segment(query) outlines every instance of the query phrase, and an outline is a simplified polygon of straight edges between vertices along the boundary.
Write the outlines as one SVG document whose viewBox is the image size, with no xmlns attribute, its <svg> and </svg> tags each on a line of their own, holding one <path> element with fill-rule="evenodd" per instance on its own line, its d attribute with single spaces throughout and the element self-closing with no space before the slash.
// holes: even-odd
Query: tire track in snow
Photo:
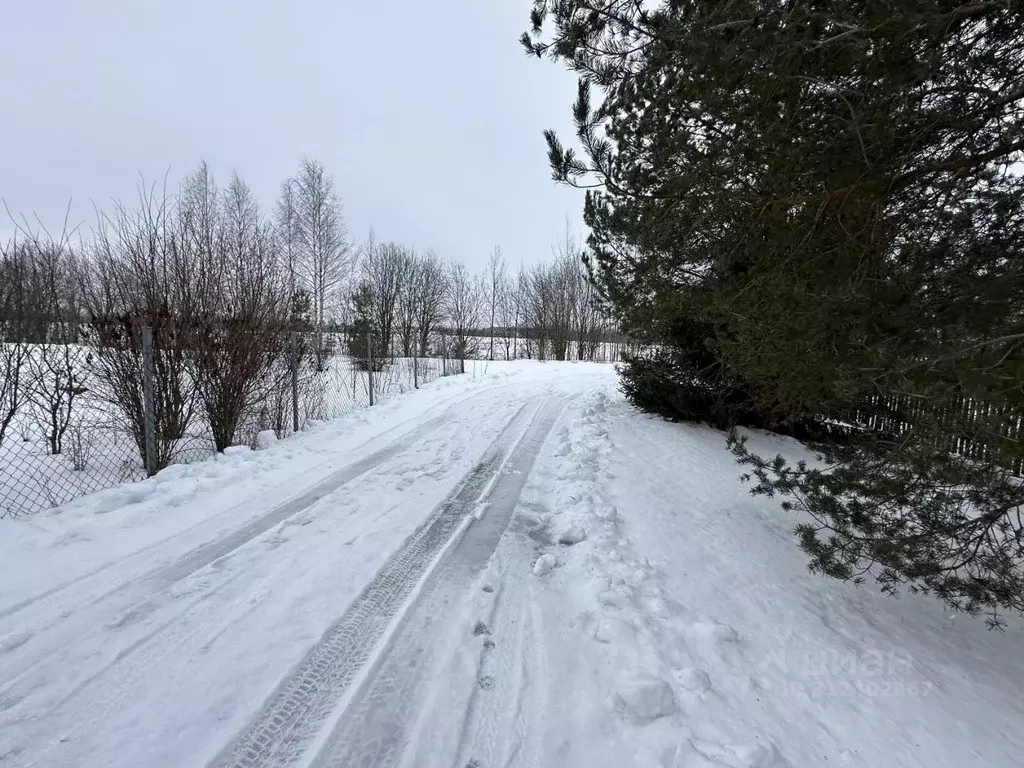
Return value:
<svg viewBox="0 0 1024 768">
<path fill-rule="evenodd" d="M 21 601 L 0 609 L 0 619 L 18 614 L 48 599 L 79 585 L 84 581 L 123 564 L 125 560 L 135 558 L 156 550 L 177 538 L 190 533 L 195 529 L 204 526 L 238 508 L 236 504 L 184 529 L 175 532 L 168 536 L 131 553 L 121 560 L 109 561 L 100 566 Z M 450 407 L 445 412 L 395 439 L 392 443 L 379 450 L 385 450 L 401 440 L 416 440 L 418 432 L 444 421 L 448 410 L 464 401 L 460 400 L 444 404 Z M 407 425 L 407 421 L 394 426 L 365 442 L 364 446 Z M 100 602 L 119 590 L 115 588 L 96 597 L 84 607 Z M 327 483 L 337 474 L 346 470 L 352 464 L 349 463 L 336 472 L 321 479 L 318 483 Z M 297 477 L 289 478 L 289 482 L 300 484 L 302 479 L 309 472 L 302 472 Z M 296 496 L 283 501 L 280 506 L 285 506 L 298 500 Z"/>
<path fill-rule="evenodd" d="M 476 576 L 488 563 L 506 529 L 538 453 L 564 409 L 567 401 L 560 398 L 545 402 L 494 478 L 491 488 L 482 495 L 479 522 L 473 522 L 455 544 L 438 569 L 429 576 L 422 591 L 374 667 L 368 670 L 363 683 L 348 702 L 335 711 L 336 726 L 312 760 L 313 768 L 388 767 L 399 765 L 411 743 L 418 713 L 424 708 L 424 690 L 429 688 L 437 669 L 431 656 L 446 639 L 444 633 L 452 625 L 443 619 L 450 617 Z M 432 754 L 433 764 L 449 764 L 442 755 Z M 414 756 L 404 764 L 421 765 L 423 756 Z M 478 677 L 474 684 L 486 685 L 486 680 Z"/>
<path fill-rule="evenodd" d="M 495 570 L 500 579 L 490 623 L 494 644 L 482 650 L 477 676 L 494 682 L 489 690 L 475 689 L 459 732 L 456 766 L 542 768 L 538 735 L 544 731 L 540 726 L 547 708 L 546 665 L 543 633 L 540 628 L 542 620 L 533 594 L 534 584 L 530 565 L 536 554 L 521 532 L 510 531 L 499 550 Z"/>
<path fill-rule="evenodd" d="M 455 548 L 472 537 L 458 537 L 473 511 L 482 512 L 481 502 L 511 483 L 521 486 L 526 476 L 507 473 L 509 467 L 529 466 L 554 422 L 553 398 L 549 398 L 527 418 L 525 406 L 496 439 L 477 467 L 465 476 L 461 484 L 388 561 L 341 618 L 324 635 L 269 700 L 255 720 L 210 765 L 219 768 L 257 768 L 303 764 L 314 750 L 329 720 L 336 719 L 352 684 L 368 662 L 367 674 L 390 657 L 387 653 L 409 611 L 423 600 L 408 601 L 420 585 L 430 581 L 439 559 L 449 561 L 446 551 L 456 540 Z M 335 734 L 344 742 L 344 728 L 329 737 L 323 755 L 334 764 Z M 504 527 L 493 534 L 492 549 Z M 489 522 L 499 515 L 492 509 L 487 518 Z M 339 765 L 367 764 L 342 761 Z M 374 674 L 372 682 L 383 679 Z"/>
<path fill-rule="evenodd" d="M 12 652 L 0 655 L 0 673 L 6 678 L 0 688 L 0 701 L 12 707 L 25 697 L 14 692 L 40 667 L 49 663 L 64 648 L 100 628 L 134 622 L 152 611 L 154 600 L 161 594 L 277 526 L 301 513 L 347 484 L 369 473 L 432 433 L 451 419 L 459 402 L 449 406 L 445 411 L 374 452 L 339 469 L 297 496 L 277 506 L 228 534 L 199 546 L 171 562 L 120 584 L 81 606 L 76 615 L 59 614 L 45 627 L 35 628 L 29 641 Z M 100 612 L 86 609 L 100 606 Z"/>
<path fill-rule="evenodd" d="M 75 588 L 109 570 L 122 566 L 128 561 L 148 555 L 173 541 L 233 512 L 241 505 L 233 505 L 196 523 L 124 555 L 121 559 L 109 561 L 97 567 L 51 587 L 42 592 L 0 609 L 0 619 L 14 616 Z M 443 412 L 407 432 L 401 433 L 375 453 L 397 446 L 405 440 L 407 445 L 419 439 L 426 432 L 449 420 L 457 407 L 481 395 L 490 394 L 508 385 L 501 383 L 474 390 L 465 396 L 443 401 L 427 408 L 423 413 L 411 419 L 407 419 L 362 442 L 351 450 L 356 452 L 400 430 L 425 415 L 440 408 Z M 121 590 L 120 586 L 81 602 L 79 608 L 91 607 Z M 289 484 L 304 485 L 303 479 L 313 470 L 305 470 L 288 479 Z M 357 461 L 347 463 L 340 469 L 316 482 L 326 483 L 337 474 L 343 472 Z M 155 569 L 130 576 L 130 580 L 146 578 L 159 569 Z M 277 506 L 284 506 L 294 502 L 297 497 L 290 497 Z"/>
</svg>

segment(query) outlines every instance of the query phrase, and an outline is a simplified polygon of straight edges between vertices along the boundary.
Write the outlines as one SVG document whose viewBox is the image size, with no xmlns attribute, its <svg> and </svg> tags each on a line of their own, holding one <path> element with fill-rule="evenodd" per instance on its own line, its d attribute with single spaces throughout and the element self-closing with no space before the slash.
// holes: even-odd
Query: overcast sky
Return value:
<svg viewBox="0 0 1024 768">
<path fill-rule="evenodd" d="M 134 196 L 140 177 L 160 181 L 168 171 L 174 182 L 204 158 L 222 182 L 236 169 L 266 206 L 272 203 L 282 180 L 293 172 L 302 156 L 318 158 L 336 178 L 352 239 L 362 240 L 372 226 L 378 239 L 391 239 L 481 267 L 493 245 L 500 245 L 511 265 L 546 258 L 568 215 L 578 227 L 582 196 L 550 181 L 541 131 L 549 126 L 568 134 L 575 79 L 553 63 L 527 59 L 516 40 L 528 23 L 529 0 L 399 0 L 395 2 L 315 0 L 9 0 L 0 11 L 0 194 L 14 212 L 39 215 L 51 227 L 59 227 L 69 198 L 76 222 L 93 223 L 92 205 Z"/>
</svg>

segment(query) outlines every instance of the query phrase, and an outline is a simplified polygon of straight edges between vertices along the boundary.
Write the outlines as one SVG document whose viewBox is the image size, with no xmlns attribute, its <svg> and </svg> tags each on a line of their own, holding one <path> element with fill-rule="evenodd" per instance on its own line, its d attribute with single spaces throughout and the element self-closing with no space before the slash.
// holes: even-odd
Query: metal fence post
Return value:
<svg viewBox="0 0 1024 768">
<path fill-rule="evenodd" d="M 292 331 L 290 335 L 291 380 L 292 410 L 293 432 L 299 432 L 299 408 L 298 385 L 298 369 L 299 365 L 298 344 L 298 332 Z"/>
<path fill-rule="evenodd" d="M 414 384 L 414 388 L 417 389 L 419 388 L 418 377 L 418 350 L 414 349 L 413 352 L 413 364 Z"/>
<path fill-rule="evenodd" d="M 372 330 L 367 332 L 367 364 L 368 378 L 369 404 L 372 408 L 374 402 L 373 354 L 372 339 Z"/>
<path fill-rule="evenodd" d="M 145 458 L 145 467 L 147 475 L 151 477 L 157 473 L 156 420 L 154 385 L 154 359 L 153 336 L 152 328 L 145 326 L 141 330 L 143 368 L 142 373 L 143 395 Z"/>
</svg>

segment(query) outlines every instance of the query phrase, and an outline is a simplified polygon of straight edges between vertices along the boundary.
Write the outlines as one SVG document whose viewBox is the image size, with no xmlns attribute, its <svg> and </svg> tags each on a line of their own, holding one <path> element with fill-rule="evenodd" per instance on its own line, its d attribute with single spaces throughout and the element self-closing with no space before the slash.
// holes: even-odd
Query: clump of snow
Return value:
<svg viewBox="0 0 1024 768">
<path fill-rule="evenodd" d="M 237 456 L 241 457 L 251 453 L 250 447 L 245 445 L 235 445 L 225 448 L 223 452 L 225 456 L 233 457 Z"/>
<path fill-rule="evenodd" d="M 622 645 L 634 642 L 636 635 L 636 629 L 630 622 L 614 617 L 607 617 L 602 619 L 596 624 L 595 637 L 600 643 Z"/>
<path fill-rule="evenodd" d="M 543 576 L 552 570 L 555 566 L 557 561 L 554 555 L 550 554 L 542 554 L 536 561 L 533 567 L 533 573 L 537 576 Z"/>
<path fill-rule="evenodd" d="M 562 530 L 558 537 L 558 542 L 563 545 L 572 546 L 582 542 L 586 537 L 586 532 L 580 525 L 571 525 Z"/>
<path fill-rule="evenodd" d="M 705 670 L 698 668 L 686 668 L 679 670 L 676 674 L 676 678 L 682 688 L 687 691 L 699 693 L 705 692 L 711 688 L 711 681 L 709 675 Z"/>
<path fill-rule="evenodd" d="M 648 721 L 673 714 L 676 710 L 676 702 L 671 686 L 665 680 L 649 675 L 638 675 L 619 684 L 616 695 L 618 700 L 628 713 L 640 720 Z"/>
<path fill-rule="evenodd" d="M 272 430 L 263 430 L 257 433 L 256 440 L 257 445 L 260 450 L 265 450 L 278 441 L 276 433 Z"/>
</svg>

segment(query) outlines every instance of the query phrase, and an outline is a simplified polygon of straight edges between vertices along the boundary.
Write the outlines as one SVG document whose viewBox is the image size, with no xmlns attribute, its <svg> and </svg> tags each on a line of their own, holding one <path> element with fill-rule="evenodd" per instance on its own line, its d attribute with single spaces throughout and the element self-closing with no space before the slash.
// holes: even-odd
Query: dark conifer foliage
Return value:
<svg viewBox="0 0 1024 768">
<path fill-rule="evenodd" d="M 1017 2 L 941 0 L 738 2 L 716 0 L 538 0 L 523 42 L 529 53 L 558 60 L 580 74 L 573 146 L 546 134 L 554 179 L 588 188 L 585 210 L 593 278 L 626 330 L 656 350 L 627 362 L 623 373 L 625 392 L 643 409 L 723 427 L 753 425 L 811 435 L 821 461 L 809 467 L 751 455 L 740 438 L 731 443 L 740 461 L 751 467 L 757 493 L 779 494 L 805 517 L 797 532 L 815 570 L 844 579 L 874 573 L 888 590 L 901 584 L 934 593 L 952 605 L 998 619 L 998 611 L 1024 609 L 1024 534 L 1018 512 L 1024 493 L 1012 476 L 1024 453 L 1018 438 L 1024 389 L 1024 215 L 1020 155 L 1024 147 L 1024 12 Z M 844 440 L 823 439 L 837 421 Z"/>
</svg>

